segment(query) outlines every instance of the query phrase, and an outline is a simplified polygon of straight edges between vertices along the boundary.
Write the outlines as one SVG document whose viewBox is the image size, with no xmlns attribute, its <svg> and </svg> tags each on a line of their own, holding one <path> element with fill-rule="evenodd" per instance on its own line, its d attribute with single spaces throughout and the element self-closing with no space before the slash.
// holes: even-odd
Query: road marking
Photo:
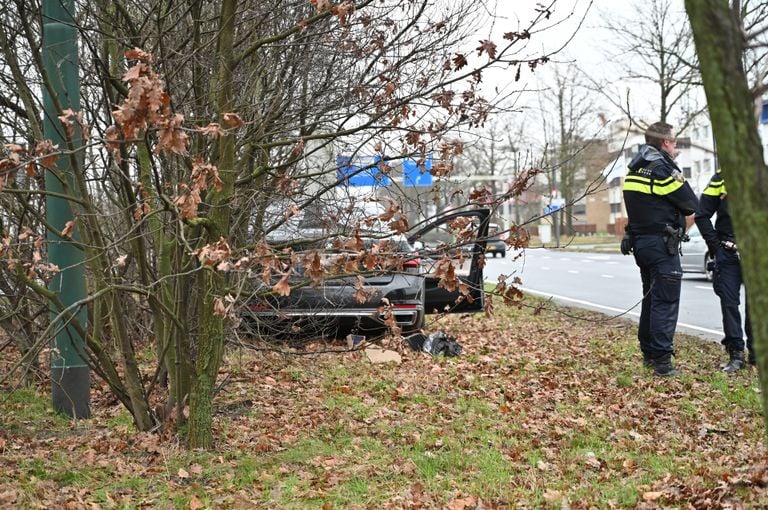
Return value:
<svg viewBox="0 0 768 510">
<path fill-rule="evenodd" d="M 543 270 L 548 270 L 546 271 L 550 270 L 550 267 L 544 266 L 543 266 L 540 268 Z"/>
<path fill-rule="evenodd" d="M 580 272 L 577 270 L 568 270 L 568 273 L 574 274 L 578 274 Z"/>
<path fill-rule="evenodd" d="M 698 285 L 694 287 L 698 289 L 710 290 L 713 290 L 712 286 L 698 286 Z"/>
<path fill-rule="evenodd" d="M 640 313 L 623 309 L 603 305 L 584 300 L 577 299 L 541 291 L 524 287 L 519 287 L 522 291 L 541 296 L 541 297 L 557 299 L 596 308 L 613 312 L 639 317 Z M 705 333 L 721 336 L 724 334 L 722 331 L 714 330 L 693 325 L 681 322 L 678 321 L 677 326 L 686 328 Z"/>
<path fill-rule="evenodd" d="M 601 277 L 606 278 L 614 278 L 614 276 L 612 275 L 602 274 Z"/>
</svg>

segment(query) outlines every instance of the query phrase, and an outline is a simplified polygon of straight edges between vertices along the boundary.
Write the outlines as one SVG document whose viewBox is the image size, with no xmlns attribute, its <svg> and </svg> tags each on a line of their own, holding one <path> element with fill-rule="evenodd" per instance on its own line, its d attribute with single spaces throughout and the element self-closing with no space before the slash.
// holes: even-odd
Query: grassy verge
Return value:
<svg viewBox="0 0 768 510">
<path fill-rule="evenodd" d="M 602 234 L 600 235 L 589 235 L 561 236 L 559 249 L 571 251 L 579 251 L 619 253 L 620 238 L 613 235 Z M 556 246 L 554 235 L 551 238 L 547 243 L 542 243 L 538 236 L 532 236 L 529 242 L 529 247 L 534 248 L 542 247 L 553 248 Z"/>
<path fill-rule="evenodd" d="M 498 305 L 493 319 L 477 315 L 442 319 L 429 326 L 455 335 L 465 350 L 459 358 L 435 358 L 409 351 L 393 340 L 388 346 L 402 350 L 402 364 L 370 364 L 362 353 L 293 357 L 277 353 L 229 352 L 226 370 L 227 383 L 217 403 L 216 430 L 220 443 L 214 452 L 187 451 L 167 436 L 133 433 L 128 415 L 96 392 L 93 419 L 74 423 L 52 415 L 46 393 L 27 390 L 2 394 L 0 438 L 0 507 L 205 508 L 557 508 L 629 508 L 642 507 L 734 508 L 767 504 L 764 432 L 755 372 L 748 369 L 730 377 L 720 373 L 717 366 L 724 357 L 719 345 L 679 336 L 677 361 L 685 373 L 671 380 L 656 379 L 642 367 L 632 324 L 616 321 L 605 323 L 600 315 L 573 310 L 582 320 L 539 308 L 511 308 Z"/>
</svg>

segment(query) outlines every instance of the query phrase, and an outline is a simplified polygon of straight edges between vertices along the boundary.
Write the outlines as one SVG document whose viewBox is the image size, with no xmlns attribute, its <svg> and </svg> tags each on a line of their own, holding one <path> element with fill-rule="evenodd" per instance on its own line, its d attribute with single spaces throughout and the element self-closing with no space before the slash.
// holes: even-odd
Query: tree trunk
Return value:
<svg viewBox="0 0 768 510">
<path fill-rule="evenodd" d="M 763 160 L 762 146 L 758 133 L 754 103 L 743 67 L 744 41 L 740 22 L 729 8 L 727 0 L 686 0 L 685 4 L 691 24 L 698 55 L 718 152 L 718 158 L 727 186 L 742 263 L 742 268 L 752 314 L 751 319 L 760 377 L 762 403 L 764 411 L 768 411 L 768 350 L 765 343 L 768 339 L 768 320 L 763 311 L 768 309 L 768 280 L 763 275 L 768 262 L 768 239 L 764 236 L 768 229 L 768 168 Z"/>
<path fill-rule="evenodd" d="M 223 275 L 213 270 L 205 270 L 201 277 L 204 294 L 200 302 L 200 330 L 194 380 L 190 397 L 189 444 L 190 448 L 210 448 L 213 442 L 212 429 L 212 403 L 215 387 L 215 382 L 222 359 L 224 340 L 224 319 L 214 313 L 214 300 L 226 292 L 226 281 Z M 210 242 L 216 242 L 219 235 L 225 235 L 229 232 L 230 214 L 229 203 L 233 197 L 235 174 L 235 145 L 232 133 L 219 137 L 218 167 L 222 185 L 221 191 L 211 193 L 210 228 Z M 220 64 L 215 82 L 219 119 L 232 108 L 233 88 L 232 84 L 234 36 L 236 0 L 224 0 L 222 4 L 218 42 Z"/>
</svg>

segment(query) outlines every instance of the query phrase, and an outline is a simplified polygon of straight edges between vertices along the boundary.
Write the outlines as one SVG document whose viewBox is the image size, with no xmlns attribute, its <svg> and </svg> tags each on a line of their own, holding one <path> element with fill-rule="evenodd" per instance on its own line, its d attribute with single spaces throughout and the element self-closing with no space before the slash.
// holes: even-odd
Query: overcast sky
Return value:
<svg viewBox="0 0 768 510">
<path fill-rule="evenodd" d="M 497 0 L 495 7 L 495 22 L 484 30 L 495 40 L 500 40 L 501 34 L 528 26 L 535 16 L 537 6 L 554 4 L 551 17 L 539 27 L 541 32 L 533 37 L 527 51 L 532 55 L 549 53 L 565 46 L 564 50 L 553 58 L 553 64 L 537 68 L 535 73 L 523 73 L 520 83 L 511 82 L 512 73 L 493 73 L 488 75 L 488 81 L 497 87 L 518 90 L 523 83 L 528 90 L 541 88 L 554 71 L 554 64 L 564 65 L 571 61 L 598 81 L 606 79 L 616 80 L 621 71 L 609 56 L 615 47 L 611 32 L 605 28 L 607 18 L 618 20 L 627 20 L 627 30 L 631 30 L 631 20 L 643 15 L 643 9 L 636 6 L 647 6 L 649 0 L 553 0 Z M 655 88 L 635 82 L 622 82 L 619 88 L 625 91 L 629 88 L 635 111 L 644 115 L 655 115 Z M 686 20 L 683 0 L 671 0 L 673 13 L 682 20 Z M 612 118 L 619 113 L 606 103 L 603 108 L 608 117 Z M 632 58 L 626 55 L 626 61 Z"/>
</svg>

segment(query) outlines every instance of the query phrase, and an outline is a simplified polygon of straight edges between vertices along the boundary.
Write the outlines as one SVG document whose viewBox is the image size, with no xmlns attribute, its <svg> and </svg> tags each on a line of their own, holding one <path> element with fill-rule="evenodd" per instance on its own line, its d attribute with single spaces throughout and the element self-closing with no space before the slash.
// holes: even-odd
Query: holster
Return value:
<svg viewBox="0 0 768 510">
<path fill-rule="evenodd" d="M 670 255 L 680 254 L 680 246 L 682 242 L 688 240 L 686 235 L 681 227 L 675 228 L 668 225 L 665 228 L 665 232 L 663 238 L 667 252 Z"/>
</svg>

